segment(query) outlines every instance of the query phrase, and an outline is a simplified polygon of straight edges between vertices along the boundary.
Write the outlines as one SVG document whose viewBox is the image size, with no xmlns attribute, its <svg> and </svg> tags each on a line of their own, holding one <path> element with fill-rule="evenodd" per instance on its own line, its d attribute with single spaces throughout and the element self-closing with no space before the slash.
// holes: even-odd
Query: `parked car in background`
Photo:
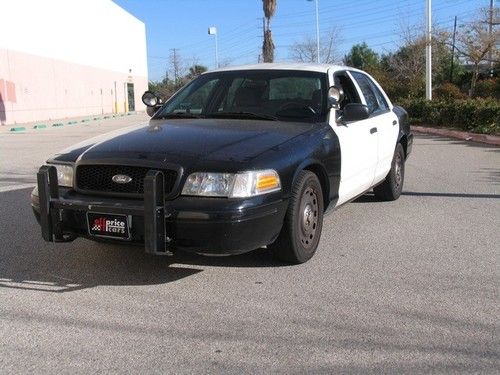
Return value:
<svg viewBox="0 0 500 375">
<path fill-rule="evenodd" d="M 393 105 L 383 90 L 372 77 L 362 71 L 343 66 L 305 64 L 261 64 L 226 68 L 202 74 L 161 105 L 155 93 L 145 92 L 143 99 L 153 115 L 149 122 L 96 138 L 62 151 L 48 160 L 38 173 L 38 185 L 32 193 L 32 207 L 41 224 L 43 237 L 47 241 L 71 241 L 80 236 L 94 240 L 144 243 L 146 253 L 163 254 L 180 249 L 202 253 L 237 254 L 265 246 L 282 260 L 293 263 L 304 263 L 316 253 L 322 230 L 324 212 L 328 207 L 336 208 L 372 189 L 377 198 L 388 201 L 398 199 L 403 188 L 405 160 L 411 152 L 413 139 L 405 110 Z"/>
</svg>

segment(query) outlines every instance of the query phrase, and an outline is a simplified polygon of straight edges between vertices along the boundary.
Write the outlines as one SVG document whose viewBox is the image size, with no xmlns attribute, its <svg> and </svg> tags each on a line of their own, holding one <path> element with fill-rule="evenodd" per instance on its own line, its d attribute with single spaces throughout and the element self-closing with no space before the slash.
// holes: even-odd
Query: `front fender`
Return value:
<svg viewBox="0 0 500 375">
<path fill-rule="evenodd" d="M 325 210 L 329 204 L 338 200 L 338 193 L 340 181 L 341 163 L 340 144 L 337 136 L 333 130 L 328 126 L 322 134 L 321 138 L 316 140 L 322 143 L 317 145 L 311 153 L 300 161 L 295 169 L 292 180 L 292 187 L 298 177 L 299 173 L 303 170 L 309 170 L 315 173 L 318 177 L 323 188 L 324 202 Z"/>
</svg>

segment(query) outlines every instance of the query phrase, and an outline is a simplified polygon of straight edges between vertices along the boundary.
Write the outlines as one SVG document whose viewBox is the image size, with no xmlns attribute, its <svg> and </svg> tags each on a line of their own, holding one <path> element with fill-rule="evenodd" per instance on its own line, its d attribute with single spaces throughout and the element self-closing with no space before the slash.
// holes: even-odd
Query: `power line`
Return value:
<svg viewBox="0 0 500 375">
<path fill-rule="evenodd" d="M 413 13 L 423 11 L 423 7 L 420 1 L 415 5 L 415 0 L 400 0 L 392 9 L 373 7 L 373 0 L 358 0 L 357 2 L 343 5 L 341 15 L 337 4 L 320 7 L 322 24 L 341 23 L 340 31 L 357 29 L 361 27 L 386 23 L 386 21 L 393 20 L 403 4 L 403 10 L 409 11 Z M 232 59 L 240 59 L 255 53 L 261 49 L 257 40 L 261 40 L 261 36 L 247 36 L 251 31 L 257 28 L 257 18 L 239 25 L 226 33 L 222 32 L 219 39 L 221 53 Z M 312 20 L 300 22 L 293 21 L 308 15 L 312 17 L 313 9 L 306 11 L 282 14 L 278 13 L 274 19 L 273 31 L 279 31 L 272 35 L 276 38 L 291 38 L 305 35 L 304 31 L 286 32 L 287 29 L 303 26 L 312 25 Z M 211 52 L 207 46 L 207 37 L 197 41 L 183 45 L 177 39 L 177 50 L 184 54 L 190 54 L 204 61 L 211 57 Z M 383 46 L 392 43 L 397 44 L 397 32 L 385 32 L 370 35 L 364 38 L 358 36 L 340 40 L 339 44 L 354 42 L 362 39 L 366 41 L 375 41 L 382 38 L 392 38 L 381 43 L 370 44 L 371 47 Z M 441 2 L 432 9 L 436 12 L 446 9 L 457 8 L 471 0 L 447 0 Z M 150 66 L 159 66 L 168 61 L 169 56 L 148 55 Z M 233 50 L 243 45 L 247 46 L 254 44 L 251 49 L 238 50 L 238 55 L 232 56 Z M 436 25 L 442 24 L 448 26 L 451 21 L 447 19 L 433 24 Z M 359 8 L 362 3 L 362 11 L 356 13 L 350 10 Z M 289 45 L 277 45 L 277 49 L 289 48 Z M 461 12 L 466 15 L 471 12 Z"/>
<path fill-rule="evenodd" d="M 376 17 L 376 20 L 370 21 L 367 22 L 365 18 L 360 20 L 360 17 L 355 15 L 355 16 L 340 17 L 337 15 L 330 17 L 322 18 L 321 21 L 323 23 L 330 21 L 334 21 L 336 22 L 341 21 L 344 23 L 351 20 L 359 20 L 356 22 L 348 22 L 347 26 L 342 26 L 341 29 L 351 29 L 356 28 L 360 25 L 367 26 L 380 23 L 382 21 L 392 19 L 396 16 L 393 14 L 388 14 L 387 9 L 383 9 L 375 12 L 367 13 L 371 16 L 379 14 L 386 14 L 386 16 Z M 311 24 L 310 20 L 298 23 L 288 24 L 282 26 L 274 24 L 273 30 L 290 27 L 295 28 L 298 26 L 310 25 Z M 453 5 L 437 7 L 434 8 L 434 11 L 438 11 L 450 8 L 460 4 L 468 2 L 470 0 L 459 0 L 455 1 Z M 409 11 L 414 11 L 418 10 L 422 8 L 420 4 L 416 4 L 416 6 L 404 8 Z M 378 8 L 373 9 L 380 9 L 380 7 L 376 7 Z M 279 35 L 285 35 L 284 33 Z"/>
</svg>

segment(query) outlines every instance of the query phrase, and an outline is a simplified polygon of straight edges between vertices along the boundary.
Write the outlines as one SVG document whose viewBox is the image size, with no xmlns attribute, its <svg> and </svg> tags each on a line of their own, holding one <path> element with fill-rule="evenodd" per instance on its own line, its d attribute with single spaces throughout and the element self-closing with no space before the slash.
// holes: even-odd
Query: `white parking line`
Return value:
<svg viewBox="0 0 500 375">
<path fill-rule="evenodd" d="M 4 186 L 0 186 L 0 193 L 5 192 L 19 190 L 32 187 L 31 188 L 35 187 L 36 183 L 37 182 L 32 182 L 34 183 L 24 184 L 12 185 Z"/>
</svg>

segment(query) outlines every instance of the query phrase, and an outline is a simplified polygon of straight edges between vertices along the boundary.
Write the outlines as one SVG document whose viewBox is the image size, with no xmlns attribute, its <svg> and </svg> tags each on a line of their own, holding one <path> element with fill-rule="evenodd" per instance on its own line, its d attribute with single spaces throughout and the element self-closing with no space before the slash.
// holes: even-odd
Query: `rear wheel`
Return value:
<svg viewBox="0 0 500 375">
<path fill-rule="evenodd" d="M 279 236 L 275 243 L 269 246 L 277 258 L 284 261 L 297 264 L 306 262 L 313 256 L 317 249 L 322 230 L 324 205 L 321 185 L 316 175 L 309 171 L 301 171 L 293 187 L 291 196 L 283 227 Z"/>
<path fill-rule="evenodd" d="M 405 161 L 405 157 L 404 150 L 401 144 L 399 142 L 396 147 L 390 171 L 383 183 L 377 186 L 373 190 L 375 195 L 378 199 L 386 201 L 391 201 L 396 200 L 401 196 L 404 181 Z"/>
</svg>

